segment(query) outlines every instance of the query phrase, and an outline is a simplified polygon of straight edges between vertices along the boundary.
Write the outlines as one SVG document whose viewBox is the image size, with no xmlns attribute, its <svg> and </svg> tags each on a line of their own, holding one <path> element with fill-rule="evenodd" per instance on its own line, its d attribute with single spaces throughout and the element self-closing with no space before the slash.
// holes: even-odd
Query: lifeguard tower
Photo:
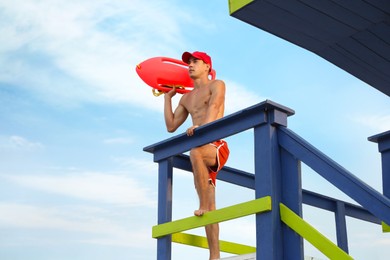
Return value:
<svg viewBox="0 0 390 260">
<path fill-rule="evenodd" d="M 368 138 L 368 140 L 377 143 L 382 159 L 383 192 L 379 192 L 370 187 L 305 140 L 287 126 L 288 119 L 295 114 L 293 110 L 270 100 L 266 100 L 258 104 L 198 128 L 197 134 L 191 137 L 182 134 L 144 148 L 148 152 L 153 153 L 154 160 L 158 165 L 158 224 L 153 227 L 152 236 L 157 239 L 157 260 L 171 260 L 171 242 L 207 248 L 206 238 L 183 232 L 191 229 L 254 214 L 256 219 L 256 247 L 220 240 L 221 251 L 237 254 L 235 259 L 304 260 L 303 240 L 308 241 L 330 259 L 354 259 L 349 255 L 346 216 L 381 225 L 383 232 L 390 232 L 390 130 Z M 390 90 L 390 2 L 377 0 L 353 1 L 336 0 L 312 1 L 285 0 L 281 1 L 269 0 L 229 0 L 229 8 L 232 16 L 287 40 L 319 55 L 389 96 Z M 183 154 L 193 147 L 238 134 L 249 129 L 253 130 L 255 164 L 253 173 L 225 166 L 218 175 L 218 179 L 237 185 L 254 190 L 256 199 L 206 213 L 203 217 L 190 217 L 172 221 L 172 184 L 174 168 L 191 171 L 191 166 L 188 155 Z M 301 161 L 330 183 L 359 204 L 357 205 L 302 189 L 301 180 Z M 337 244 L 331 241 L 310 225 L 302 216 L 302 204 L 314 206 L 334 213 L 337 238 Z"/>
</svg>

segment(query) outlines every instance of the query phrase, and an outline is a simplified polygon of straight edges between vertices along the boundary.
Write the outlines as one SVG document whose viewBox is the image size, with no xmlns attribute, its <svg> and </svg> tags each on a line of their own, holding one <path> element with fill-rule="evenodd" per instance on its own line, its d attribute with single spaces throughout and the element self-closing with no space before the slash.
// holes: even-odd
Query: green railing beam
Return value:
<svg viewBox="0 0 390 260">
<path fill-rule="evenodd" d="M 204 226 L 215 223 L 218 223 L 233 219 L 258 213 L 263 212 L 269 211 L 272 209 L 270 196 L 266 196 L 252 201 L 246 202 L 212 211 L 205 213 L 202 217 L 195 216 L 153 226 L 152 231 L 152 237 L 157 238 L 168 235 Z"/>
<path fill-rule="evenodd" d="M 302 237 L 309 242 L 320 251 L 330 259 L 344 260 L 349 260 L 353 258 L 341 249 L 330 240 L 323 235 L 317 230 L 295 213 L 286 206 L 280 202 L 280 210 L 281 220 L 288 226 L 292 229 Z"/>
<path fill-rule="evenodd" d="M 382 230 L 385 234 L 386 233 L 390 232 L 390 225 L 389 225 L 384 222 L 382 222 Z"/>
<path fill-rule="evenodd" d="M 206 237 L 189 234 L 183 233 L 174 233 L 176 234 L 172 234 L 172 242 L 183 244 L 187 245 L 206 249 L 208 248 L 208 244 L 207 239 Z M 254 247 L 236 243 L 220 240 L 219 243 L 220 247 L 220 251 L 222 252 L 239 255 L 246 254 L 254 253 L 256 252 L 256 248 Z"/>
</svg>

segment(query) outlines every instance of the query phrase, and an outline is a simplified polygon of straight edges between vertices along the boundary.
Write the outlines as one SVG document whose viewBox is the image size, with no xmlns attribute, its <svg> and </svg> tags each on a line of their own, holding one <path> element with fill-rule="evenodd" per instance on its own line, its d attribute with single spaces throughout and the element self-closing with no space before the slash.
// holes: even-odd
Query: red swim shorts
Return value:
<svg viewBox="0 0 390 260">
<path fill-rule="evenodd" d="M 230 153 L 227 143 L 223 140 L 219 140 L 209 144 L 215 146 L 217 149 L 216 155 L 217 161 L 217 165 L 213 167 L 209 167 L 209 180 L 213 186 L 216 186 L 216 178 L 217 174 L 223 167 L 227 161 Z"/>
</svg>

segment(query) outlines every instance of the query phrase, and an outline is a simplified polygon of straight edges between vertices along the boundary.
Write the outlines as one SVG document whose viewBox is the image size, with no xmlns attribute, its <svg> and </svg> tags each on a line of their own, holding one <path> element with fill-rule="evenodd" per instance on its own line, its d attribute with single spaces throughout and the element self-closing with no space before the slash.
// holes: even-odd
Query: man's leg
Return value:
<svg viewBox="0 0 390 260">
<path fill-rule="evenodd" d="M 193 213 L 197 216 L 202 216 L 205 212 L 214 210 L 216 209 L 215 194 L 215 188 L 209 181 L 209 174 L 208 167 L 213 166 L 217 163 L 216 156 L 216 147 L 209 145 L 205 145 L 201 147 L 193 148 L 190 153 L 190 157 L 193 169 L 195 186 L 199 197 L 199 209 Z M 206 235 L 208 240 L 210 252 L 210 259 L 216 259 L 220 258 L 219 245 L 219 224 L 213 224 L 205 227 L 206 231 Z"/>
<path fill-rule="evenodd" d="M 217 162 L 216 157 L 216 147 L 209 145 L 204 145 L 204 146 L 193 148 L 190 153 L 190 157 L 193 170 L 195 187 L 199 197 L 199 203 L 200 201 L 199 209 L 194 212 L 195 215 L 200 216 L 204 213 L 211 210 L 215 210 L 215 189 L 211 190 L 210 187 L 214 188 L 209 182 L 209 172 L 208 167 L 214 166 Z"/>
<path fill-rule="evenodd" d="M 205 227 L 210 253 L 210 259 L 218 259 L 220 258 L 219 237 L 219 224 L 217 223 L 215 224 L 208 225 Z M 209 207 L 209 211 L 215 210 L 216 208 L 215 195 L 215 188 L 213 185 L 209 184 L 209 203 L 210 201 Z"/>
</svg>

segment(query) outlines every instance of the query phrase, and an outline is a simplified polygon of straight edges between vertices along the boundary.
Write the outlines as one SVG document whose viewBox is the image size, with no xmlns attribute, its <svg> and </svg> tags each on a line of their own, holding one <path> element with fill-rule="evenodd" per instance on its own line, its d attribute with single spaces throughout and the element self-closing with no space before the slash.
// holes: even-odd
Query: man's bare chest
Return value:
<svg viewBox="0 0 390 260">
<path fill-rule="evenodd" d="M 207 89 L 202 89 L 198 90 L 194 90 L 190 93 L 189 94 L 187 100 L 187 106 L 190 113 L 193 110 L 205 109 L 208 105 L 210 100 L 211 94 Z"/>
</svg>

